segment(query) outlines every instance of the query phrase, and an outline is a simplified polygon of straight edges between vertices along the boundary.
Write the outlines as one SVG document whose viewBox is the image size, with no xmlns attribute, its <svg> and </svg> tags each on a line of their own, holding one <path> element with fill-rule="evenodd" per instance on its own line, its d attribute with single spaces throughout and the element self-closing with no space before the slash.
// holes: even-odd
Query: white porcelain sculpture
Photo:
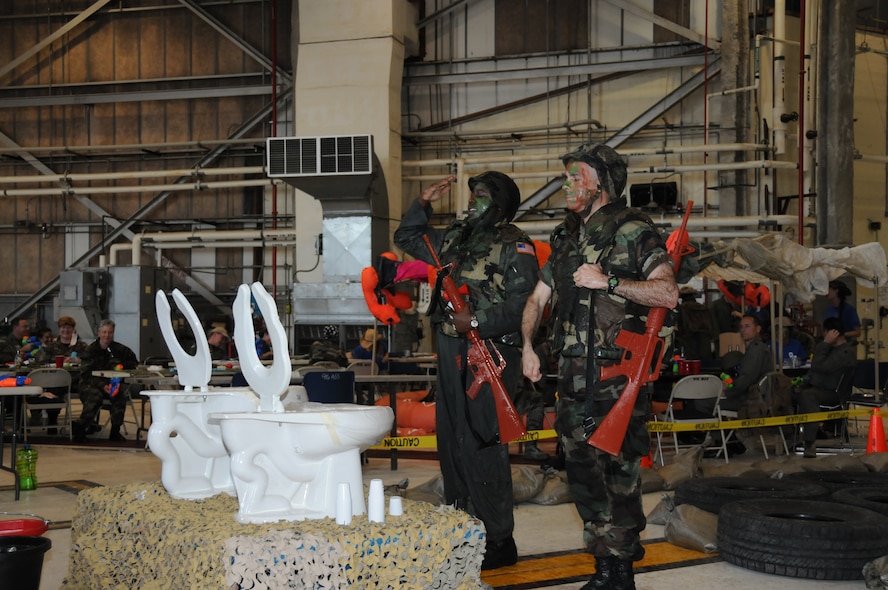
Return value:
<svg viewBox="0 0 888 590">
<path fill-rule="evenodd" d="M 171 319 L 171 308 L 164 291 L 156 293 L 156 310 L 160 328 L 172 357 L 176 363 L 178 379 L 184 390 L 152 390 L 143 392 L 151 398 L 152 423 L 148 435 L 148 447 L 162 461 L 161 482 L 172 497 L 183 499 L 197 499 L 210 497 L 222 492 L 235 495 L 235 487 L 230 474 L 230 459 L 222 440 L 219 422 L 208 417 L 215 412 L 256 410 L 258 399 L 250 388 L 209 388 L 211 361 L 208 344 L 199 321 L 191 305 L 180 291 L 174 290 L 172 295 L 179 309 L 187 319 L 196 337 L 196 352 L 192 355 L 184 350 L 176 337 Z"/>
<path fill-rule="evenodd" d="M 235 342 L 239 350 L 241 368 L 247 381 L 260 398 L 258 411 L 217 413 L 211 416 L 220 420 L 223 441 L 231 457 L 230 467 L 239 502 L 238 521 L 253 523 L 335 517 L 336 492 L 339 482 L 347 482 L 352 490 L 362 490 L 360 452 L 378 442 L 391 428 L 393 413 L 389 407 L 336 404 L 300 403 L 291 411 L 284 411 L 281 396 L 288 391 L 291 371 L 288 356 L 276 354 L 270 368 L 262 364 L 255 350 L 252 328 L 251 292 L 265 320 L 274 351 L 288 351 L 285 331 L 278 318 L 274 301 L 258 281 L 250 287 L 241 284 L 233 308 L 235 323 Z M 362 493 L 352 493 L 353 515 L 366 512 Z"/>
</svg>

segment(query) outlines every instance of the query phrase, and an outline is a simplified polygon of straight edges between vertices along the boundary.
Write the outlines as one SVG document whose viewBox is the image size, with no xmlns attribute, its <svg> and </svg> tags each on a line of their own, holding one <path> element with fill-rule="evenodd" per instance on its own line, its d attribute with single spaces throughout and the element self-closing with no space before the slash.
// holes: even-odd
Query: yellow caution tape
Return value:
<svg viewBox="0 0 888 590">
<path fill-rule="evenodd" d="M 424 436 L 396 437 L 389 437 L 385 438 L 377 445 L 370 447 L 372 449 L 388 450 L 395 449 L 409 450 L 418 449 L 433 449 L 437 448 L 436 439 L 436 435 L 426 435 Z M 520 443 L 558 438 L 555 430 L 551 429 L 543 430 L 530 430 L 526 435 L 510 442 L 515 443 Z"/>
<path fill-rule="evenodd" d="M 741 419 L 720 421 L 714 420 L 704 420 L 696 422 L 675 422 L 651 421 L 647 423 L 648 432 L 655 433 L 691 431 L 728 430 L 734 429 L 794 425 L 811 422 L 820 422 L 872 414 L 872 409 L 853 409 L 788 415 L 766 418 Z M 425 435 L 423 436 L 395 437 L 384 438 L 380 443 L 369 448 L 384 450 L 400 449 L 404 450 L 437 448 L 437 440 L 435 435 Z M 556 439 L 558 435 L 554 429 L 530 430 L 526 435 L 510 442 L 521 443 L 543 440 Z"/>
<path fill-rule="evenodd" d="M 714 420 L 707 420 L 696 422 L 673 422 L 653 421 L 647 422 L 648 432 L 671 432 L 692 431 L 727 430 L 743 428 L 755 428 L 760 427 L 793 425 L 811 422 L 818 422 L 872 414 L 870 409 L 856 409 L 852 410 L 841 410 L 789 415 L 766 418 L 741 419 L 720 421 Z"/>
</svg>

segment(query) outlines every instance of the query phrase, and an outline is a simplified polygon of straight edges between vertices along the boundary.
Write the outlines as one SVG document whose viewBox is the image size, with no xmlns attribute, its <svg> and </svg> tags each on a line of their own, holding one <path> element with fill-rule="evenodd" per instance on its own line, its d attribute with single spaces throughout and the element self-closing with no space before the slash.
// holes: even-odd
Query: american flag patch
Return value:
<svg viewBox="0 0 888 590">
<path fill-rule="evenodd" d="M 531 244 L 522 242 L 516 242 L 516 249 L 517 253 L 522 254 L 527 254 L 536 255 L 533 247 Z"/>
</svg>

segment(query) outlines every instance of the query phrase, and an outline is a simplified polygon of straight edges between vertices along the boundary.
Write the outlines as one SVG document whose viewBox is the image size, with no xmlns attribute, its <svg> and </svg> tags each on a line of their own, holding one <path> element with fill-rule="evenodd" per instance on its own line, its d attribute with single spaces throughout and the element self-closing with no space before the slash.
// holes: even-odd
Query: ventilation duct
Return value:
<svg viewBox="0 0 888 590">
<path fill-rule="evenodd" d="M 319 283 L 296 283 L 293 287 L 293 314 L 295 323 L 312 324 L 365 324 L 373 321 L 363 297 L 360 282 L 362 269 L 371 265 L 376 256 L 388 249 L 389 235 L 387 189 L 381 167 L 374 153 L 372 135 L 338 135 L 326 136 L 267 138 L 267 173 L 269 177 L 278 178 L 317 199 L 321 203 L 323 212 L 323 280 Z"/>
</svg>

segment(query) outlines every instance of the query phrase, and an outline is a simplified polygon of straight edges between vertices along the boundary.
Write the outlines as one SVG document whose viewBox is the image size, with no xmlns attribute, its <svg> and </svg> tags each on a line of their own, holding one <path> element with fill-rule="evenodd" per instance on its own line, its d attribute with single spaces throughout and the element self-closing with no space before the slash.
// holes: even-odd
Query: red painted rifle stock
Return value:
<svg viewBox="0 0 888 590">
<path fill-rule="evenodd" d="M 502 382 L 501 375 L 506 365 L 505 360 L 495 346 L 489 346 L 479 335 L 476 329 L 472 329 L 465 334 L 470 344 L 467 353 L 467 364 L 474 377 L 473 382 L 465 393 L 473 400 L 477 397 L 484 383 L 489 383 L 493 395 L 499 427 L 501 442 L 505 444 L 526 435 L 526 430 L 509 395 Z M 423 237 L 438 272 L 446 272 L 442 279 L 442 286 L 455 312 L 459 313 L 467 307 L 462 295 L 448 270 L 443 267 L 428 236 Z M 495 362 L 490 351 L 491 347 L 496 353 L 498 358 Z M 461 357 L 457 356 L 457 364 L 461 365 Z"/>
<path fill-rule="evenodd" d="M 657 379 L 665 351 L 664 341 L 659 335 L 668 309 L 660 307 L 656 307 L 649 310 L 643 335 L 621 329 L 615 340 L 615 344 L 623 351 L 621 361 L 613 366 L 602 367 L 600 377 L 602 381 L 625 375 L 628 379 L 627 385 L 614 405 L 586 442 L 591 445 L 614 456 L 619 454 L 641 386 Z M 689 237 L 686 229 L 693 202 L 688 201 L 681 226 L 670 235 L 666 243 L 668 253 L 673 263 L 673 270 L 677 275 L 682 257 L 694 250 L 689 245 Z"/>
</svg>

